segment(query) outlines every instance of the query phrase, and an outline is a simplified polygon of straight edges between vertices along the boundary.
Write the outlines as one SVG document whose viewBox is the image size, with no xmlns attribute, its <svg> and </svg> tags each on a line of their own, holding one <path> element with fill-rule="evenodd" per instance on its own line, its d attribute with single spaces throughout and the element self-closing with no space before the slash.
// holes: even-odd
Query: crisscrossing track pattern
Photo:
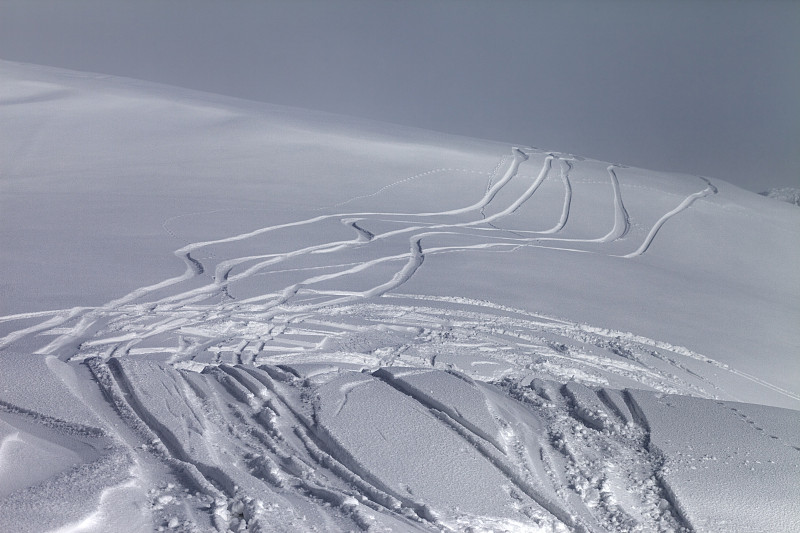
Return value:
<svg viewBox="0 0 800 533">
<path fill-rule="evenodd" d="M 705 375 L 709 369 L 743 374 L 686 349 L 625 332 L 615 332 L 477 300 L 398 294 L 404 284 L 422 268 L 427 257 L 445 254 L 464 256 L 476 251 L 510 252 L 522 248 L 552 248 L 568 253 L 607 254 L 627 260 L 647 252 L 663 225 L 701 199 L 718 191 L 708 180 L 699 177 L 697 190 L 678 200 L 635 240 L 618 173 L 625 168 L 614 164 L 607 167 L 608 196 L 596 200 L 607 204 L 606 217 L 595 222 L 596 235 L 579 236 L 568 232 L 573 198 L 572 172 L 583 160 L 565 154 L 513 148 L 488 175 L 485 191 L 476 191 L 474 203 L 438 212 L 339 212 L 263 227 L 219 239 L 190 243 L 173 252 L 186 264 L 183 274 L 137 289 L 102 306 L 1 317 L 5 321 L 41 318 L 41 322 L 12 332 L 0 341 L 0 347 L 9 347 L 23 339 L 39 342 L 37 353 L 58 355 L 62 360 L 81 360 L 91 357 L 144 357 L 199 369 L 206 365 L 330 359 L 374 366 L 410 363 L 453 367 L 487 380 L 533 371 L 560 379 L 577 379 L 593 385 L 646 386 L 662 391 L 716 397 L 721 393 Z M 561 184 L 563 194 L 557 217 L 544 228 L 524 229 L 504 226 L 533 199 L 546 180 Z M 313 240 L 332 225 L 350 233 L 349 238 Z M 531 166 L 533 155 L 538 160 L 530 177 L 523 176 L 520 168 Z"/>
</svg>

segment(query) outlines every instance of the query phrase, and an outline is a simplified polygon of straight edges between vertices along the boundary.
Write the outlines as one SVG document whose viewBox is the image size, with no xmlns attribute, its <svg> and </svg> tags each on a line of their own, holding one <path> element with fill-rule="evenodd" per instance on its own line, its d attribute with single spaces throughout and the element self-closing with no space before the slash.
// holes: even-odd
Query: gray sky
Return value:
<svg viewBox="0 0 800 533">
<path fill-rule="evenodd" d="M 515 1 L 429 1 L 81 0 L 0 0 L 0 58 L 134 77 L 257 100 L 348 114 L 488 139 L 534 145 L 647 168 L 687 172 L 721 178 L 753 190 L 776 186 L 800 186 L 800 1 L 577 1 L 555 2 Z"/>
</svg>

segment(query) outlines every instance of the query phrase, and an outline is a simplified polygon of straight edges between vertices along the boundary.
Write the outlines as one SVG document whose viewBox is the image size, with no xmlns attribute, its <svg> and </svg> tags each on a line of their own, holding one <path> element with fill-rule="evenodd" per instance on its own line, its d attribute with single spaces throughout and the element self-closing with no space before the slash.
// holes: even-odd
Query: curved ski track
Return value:
<svg viewBox="0 0 800 533">
<path fill-rule="evenodd" d="M 130 315 L 130 306 L 143 310 L 166 312 L 170 310 L 181 318 L 170 325 L 161 324 L 130 328 L 130 335 L 118 338 L 116 349 L 129 349 L 145 338 L 205 320 L 209 314 L 230 316 L 245 304 L 261 304 L 260 318 L 268 320 L 274 314 L 296 311 L 307 312 L 333 305 L 341 305 L 379 296 L 398 288 L 413 275 L 422 264 L 426 254 L 465 253 L 474 250 L 512 251 L 521 247 L 546 247 L 565 251 L 603 253 L 603 246 L 594 249 L 576 248 L 575 244 L 587 245 L 604 244 L 625 239 L 631 225 L 614 165 L 607 168 L 613 193 L 614 225 L 601 237 L 580 239 L 552 237 L 565 229 L 570 215 L 572 192 L 569 175 L 576 161 L 549 152 L 544 159 L 539 173 L 526 190 L 507 206 L 489 217 L 484 210 L 510 181 L 517 177 L 520 166 L 529 159 L 529 154 L 515 147 L 504 173 L 496 182 L 494 178 L 504 161 L 499 162 L 482 197 L 472 205 L 440 212 L 410 213 L 352 213 L 321 215 L 309 219 L 270 226 L 216 240 L 192 243 L 177 249 L 174 254 L 186 264 L 183 274 L 149 286 L 139 288 L 98 308 L 56 312 L 44 322 L 12 333 L 0 340 L 0 349 L 31 335 L 66 331 L 41 349 L 39 353 L 57 353 L 65 360 L 74 354 L 62 353 L 65 346 L 113 344 L 102 332 L 105 325 Z M 209 271 L 197 258 L 200 250 L 210 250 L 215 246 L 245 241 L 271 233 L 285 233 L 329 222 L 338 222 L 349 226 L 356 235 L 355 239 L 316 244 L 284 252 L 224 258 L 213 267 L 213 281 L 185 291 L 173 290 Z M 277 271 L 276 266 L 321 254 L 337 254 L 358 248 L 373 247 L 380 242 L 395 241 L 398 237 L 407 241 L 406 251 L 361 262 L 337 271 L 337 262 L 326 267 L 333 272 L 298 280 L 290 285 L 257 295 L 237 295 L 237 300 L 231 301 L 230 287 L 255 275 Z M 561 216 L 551 229 L 540 231 L 514 231 L 511 237 L 497 225 L 525 205 L 549 176 L 554 159 L 558 160 L 565 193 Z M 393 263 L 405 263 L 390 279 L 357 291 L 315 291 L 314 286 L 340 279 L 350 279 L 371 269 Z M 621 257 L 630 258 L 645 253 L 664 224 L 700 198 L 717 191 L 709 181 L 707 188 L 686 198 L 678 207 L 660 217 L 638 249 Z M 425 247 L 423 241 L 433 240 L 437 236 L 465 236 L 478 240 L 474 245 Z M 378 234 L 369 230 L 369 221 L 378 218 L 394 221 L 405 226 Z M 474 213 L 481 216 L 470 221 L 447 222 L 446 219 Z M 315 303 L 292 304 L 299 295 L 310 297 Z M 390 186 L 426 176 L 429 172 L 400 180 Z M 33 317 L 24 314 L 1 318 L 5 321 Z M 214 305 L 204 303 L 221 295 L 224 302 Z M 147 302 L 148 295 L 174 292 Z M 132 318 L 131 326 L 149 314 Z M 357 198 L 368 198 L 383 191 L 386 187 L 374 193 Z M 188 312 L 192 305 L 201 306 L 193 313 Z M 98 341 L 97 336 L 106 337 L 106 341 Z M 73 323 L 67 332 L 63 326 Z"/>
<path fill-rule="evenodd" d="M 534 519 L 580 531 L 604 531 L 633 524 L 667 524 L 676 531 L 691 530 L 659 479 L 659 457 L 647 450 L 647 430 L 612 389 L 641 386 L 661 392 L 730 399 L 736 396 L 716 385 L 719 372 L 752 381 L 796 399 L 800 398 L 685 348 L 625 332 L 607 330 L 489 302 L 464 298 L 402 294 L 397 291 L 423 267 L 427 256 L 485 250 L 509 252 L 525 247 L 612 255 L 623 260 L 646 254 L 664 225 L 700 199 L 717 192 L 711 181 L 659 218 L 635 250 L 622 256 L 615 253 L 631 239 L 631 224 L 615 164 L 606 168 L 612 193 L 607 210 L 614 218 L 598 221 L 599 237 L 560 237 L 573 214 L 571 173 L 581 159 L 543 152 L 539 172 L 518 196 L 488 216 L 486 211 L 534 153 L 516 148 L 497 165 L 482 196 L 470 205 L 441 212 L 405 213 L 362 212 L 327 214 L 257 229 L 224 238 L 187 244 L 173 253 L 186 265 L 183 274 L 137 289 L 102 306 L 0 317 L 0 322 L 43 320 L 0 338 L 0 349 L 52 337 L 35 351 L 71 362 L 86 362 L 110 403 L 141 439 L 143 453 L 153 453 L 178 474 L 182 484 L 207 500 L 211 524 L 220 532 L 246 522 L 301 524 L 302 512 L 333 528 L 371 529 L 376 516 L 402 530 L 457 529 L 471 517 L 444 516 L 385 481 L 342 448 L 317 418 L 307 401 L 323 383 L 338 378 L 335 369 L 304 376 L 297 365 L 344 365 L 367 373 L 366 380 L 394 388 L 477 452 L 506 478 Z M 523 418 L 532 416 L 546 431 L 541 435 L 508 425 L 499 441 L 460 415 L 380 370 L 394 365 L 457 373 L 493 401 Z M 502 229 L 503 220 L 524 208 L 550 175 L 556 163 L 564 193 L 559 219 L 543 231 Z M 224 257 L 225 245 L 278 235 L 282 242 L 300 242 L 293 232 L 311 232 L 319 224 L 341 224 L 352 230 L 354 238 L 294 246 L 286 251 Z M 622 460 L 589 474 L 585 465 L 597 463 L 597 447 L 614 450 Z M 641 483 L 626 490 L 643 495 L 627 507 L 614 501 L 631 501 L 609 492 L 622 481 Z M 447 169 L 434 169 L 338 204 L 371 198 L 392 187 Z M 171 392 L 168 410 L 156 404 L 151 386 Z M 286 505 L 264 508 L 257 495 L 268 490 Z M 542 376 L 570 384 L 562 388 L 542 380 Z M 214 447 L 195 440 L 200 430 Z M 378 232 L 372 224 L 379 221 L 391 229 Z M 231 455 L 224 463 L 217 454 L 223 448 Z M 204 264 L 208 257 L 220 257 L 215 264 Z M 349 399 L 345 391 L 339 412 Z"/>
<path fill-rule="evenodd" d="M 505 155 L 491 174 L 483 196 L 471 205 L 439 212 L 407 213 L 360 212 L 318 215 L 312 218 L 265 227 L 224 238 L 187 244 L 174 252 L 186 265 L 181 275 L 133 291 L 102 306 L 0 317 L 3 322 L 44 317 L 44 322 L 12 332 L 0 340 L 0 350 L 35 336 L 54 336 L 36 352 L 56 355 L 63 360 L 149 354 L 177 362 L 256 361 L 268 354 L 314 354 L 331 339 L 336 341 L 344 332 L 334 329 L 320 333 L 287 334 L 288 325 L 313 317 L 347 312 L 369 303 L 381 310 L 395 305 L 380 296 L 391 296 L 422 267 L 427 255 L 468 253 L 473 250 L 512 251 L 522 248 L 547 248 L 579 253 L 602 253 L 630 259 L 648 252 L 662 226 L 703 197 L 716 193 L 716 187 L 703 177 L 707 187 L 686 197 L 679 205 L 659 218 L 635 251 L 620 256 L 604 249 L 611 243 L 629 240 L 630 222 L 615 164 L 607 168 L 612 194 L 613 224 L 604 235 L 591 238 L 557 237 L 569 224 L 573 192 L 569 174 L 581 159 L 550 152 L 535 152 L 543 155 L 540 170 L 520 195 L 488 217 L 485 209 L 512 180 L 518 179 L 519 169 L 535 151 L 513 148 L 509 157 Z M 585 341 L 587 325 L 564 324 L 558 334 L 570 349 L 568 354 L 546 349 L 548 363 L 539 369 L 556 377 L 570 376 L 571 368 L 580 368 L 589 382 L 603 384 L 602 374 L 640 382 L 660 390 L 716 397 L 721 394 L 699 370 L 688 367 L 684 360 L 708 359 L 683 348 L 674 353 L 668 345 L 626 333 L 618 335 L 625 343 L 659 354 L 646 346 L 663 346 L 668 355 L 644 357 L 654 363 L 642 369 L 641 359 L 628 363 L 586 355 Z M 222 258 L 209 268 L 198 259 L 203 253 L 216 257 L 215 246 L 241 242 L 275 233 L 284 239 L 294 231 L 309 231 L 315 224 L 342 223 L 356 234 L 352 239 L 312 244 L 281 252 Z M 554 161 L 558 162 L 564 194 L 560 218 L 549 230 L 513 230 L 514 237 L 501 227 L 503 219 L 522 209 L 550 175 Z M 405 242 L 404 250 L 355 262 L 345 254 L 350 251 L 376 249 L 382 243 L 397 245 Z M 257 276 L 267 276 L 261 293 L 237 293 L 238 285 Z M 524 325 L 524 335 L 503 339 L 514 344 L 525 338 L 539 338 L 546 329 L 538 323 Z M 440 325 L 462 312 L 459 304 L 451 301 L 452 310 L 436 312 L 433 320 Z M 290 285 L 269 287 L 269 276 L 278 273 L 299 276 Z M 457 245 L 424 245 L 439 238 L 471 238 L 474 243 Z M 399 228 L 378 232 L 370 229 L 370 220 L 390 221 Z M 480 311 L 495 323 L 506 320 L 485 307 Z M 396 264 L 400 266 L 388 278 L 380 279 L 380 273 Z M 725 371 L 751 381 L 751 377 L 721 364 Z M 302 260 L 329 258 L 321 264 L 303 265 Z M 214 273 L 210 283 L 196 285 L 210 270 Z M 608 350 L 606 340 L 588 343 Z M 181 285 L 193 280 L 195 287 L 181 290 Z M 495 179 L 505 161 L 506 167 L 499 179 Z M 322 271 L 304 278 L 303 272 Z M 612 359 L 622 357 L 611 348 Z M 341 281 L 350 287 L 335 288 Z M 795 398 L 786 390 L 776 391 Z M 366 283 L 360 290 L 351 287 Z"/>
</svg>

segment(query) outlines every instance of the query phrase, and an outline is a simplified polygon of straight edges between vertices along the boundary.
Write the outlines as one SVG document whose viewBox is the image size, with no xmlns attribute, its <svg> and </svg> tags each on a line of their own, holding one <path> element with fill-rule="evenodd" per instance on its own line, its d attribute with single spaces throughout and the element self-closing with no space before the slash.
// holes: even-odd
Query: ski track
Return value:
<svg viewBox="0 0 800 533">
<path fill-rule="evenodd" d="M 630 228 L 629 216 L 624 206 L 619 181 L 613 164 L 606 168 L 611 180 L 614 194 L 614 206 L 615 216 L 614 225 L 611 231 L 601 239 L 601 242 L 608 242 L 623 238 L 628 232 Z"/>
<path fill-rule="evenodd" d="M 626 255 L 623 255 L 624 258 L 631 258 L 641 255 L 647 251 L 656 235 L 663 225 L 670 219 L 686 209 L 696 200 L 718 192 L 716 187 L 707 179 L 703 177 L 699 178 L 706 182 L 708 186 L 701 191 L 691 194 L 672 210 L 666 213 L 654 224 L 644 241 L 637 250 Z"/>
<path fill-rule="evenodd" d="M 557 233 L 563 229 L 568 221 L 571 206 L 572 192 L 572 188 L 568 173 L 572 170 L 572 163 L 568 160 L 560 160 L 560 178 L 563 184 L 565 190 L 564 201 L 560 218 L 557 224 L 551 229 L 541 232 L 543 234 L 550 234 Z"/>
<path fill-rule="evenodd" d="M 313 410 L 298 399 L 312 395 L 316 387 L 342 374 L 334 370 L 312 382 L 290 366 L 223 364 L 208 367 L 201 373 L 170 369 L 158 363 L 94 358 L 87 361 L 109 401 L 146 445 L 141 447 L 171 468 L 180 482 L 207 500 L 211 523 L 218 532 L 236 527 L 245 506 L 249 528 L 268 527 L 276 517 L 264 511 L 264 500 L 279 501 L 289 493 L 303 499 L 294 506 L 313 506 L 330 525 L 368 530 L 375 521 L 375 513 L 406 525 L 403 529 L 425 531 L 449 529 L 454 517 L 441 514 L 393 487 L 359 461 L 317 420 Z M 487 434 L 444 405 L 379 370 L 366 376 L 362 384 L 383 382 L 413 400 L 426 413 L 480 455 L 545 514 L 550 524 L 563 524 L 573 531 L 600 532 L 622 525 L 672 523 L 673 531 L 688 531 L 660 478 L 661 458 L 647 449 L 647 426 L 604 392 L 571 384 L 546 393 L 541 385 L 522 388 L 507 381 L 498 386 L 481 386 L 465 378 L 463 387 L 476 389 L 491 403 L 505 404 L 495 419 L 505 430 L 503 439 L 509 450 L 500 449 Z M 608 481 L 609 476 L 620 476 L 620 470 L 639 499 L 632 507 L 612 503 L 623 497 Z M 521 433 L 503 421 L 511 414 L 542 426 L 543 431 Z M 615 449 L 615 463 L 598 463 L 598 449 Z M 341 411 L 358 382 L 342 387 L 343 398 L 336 414 Z M 167 397 L 150 393 L 162 383 Z M 226 449 L 224 458 L 212 452 Z"/>
<path fill-rule="evenodd" d="M 278 345 L 294 353 L 308 351 L 308 345 L 289 343 L 286 335 L 274 335 L 271 324 L 307 314 L 325 315 L 327 309 L 350 306 L 389 295 L 403 286 L 423 265 L 426 255 L 511 251 L 521 248 L 544 248 L 576 253 L 606 253 L 603 245 L 626 238 L 631 226 L 614 164 L 606 168 L 612 188 L 613 225 L 603 237 L 582 239 L 551 237 L 567 227 L 571 209 L 572 187 L 569 175 L 579 160 L 542 151 L 541 168 L 525 190 L 509 204 L 488 217 L 484 210 L 507 184 L 518 177 L 520 167 L 531 157 L 524 150 L 515 147 L 493 170 L 481 199 L 465 207 L 439 212 L 411 213 L 382 213 L 370 212 L 327 214 L 252 230 L 224 238 L 187 244 L 173 253 L 185 264 L 184 274 L 135 290 L 100 307 L 22 314 L 0 318 L 4 321 L 50 317 L 42 323 L 13 332 L 0 340 L 1 349 L 33 336 L 54 335 L 54 339 L 37 349 L 36 354 L 56 354 L 63 360 L 127 354 L 166 354 L 172 362 L 192 359 L 212 348 L 217 354 L 234 353 L 237 360 L 254 360 L 257 354 L 226 348 L 241 342 L 258 343 L 269 350 Z M 214 253 L 214 247 L 243 241 L 273 233 L 284 233 L 331 221 L 349 227 L 355 235 L 353 239 L 318 243 L 283 252 L 225 258 L 214 264 L 212 282 L 184 291 L 172 289 L 201 276 L 210 269 L 196 258 L 201 249 Z M 519 211 L 530 200 L 549 175 L 554 160 L 558 160 L 564 195 L 560 218 L 551 229 L 539 232 L 529 231 L 531 237 L 510 237 L 490 226 Z M 684 358 L 708 359 L 684 349 L 667 356 L 673 375 L 662 369 L 657 370 L 663 390 L 681 390 L 695 394 L 716 395 L 707 382 L 679 361 Z M 396 242 L 399 237 L 406 241 L 406 251 L 357 262 L 332 262 L 308 267 L 282 268 L 288 263 L 320 255 L 339 257 L 342 251 L 373 248 L 379 242 Z M 261 294 L 231 295 L 231 288 L 257 275 L 311 271 L 318 269 L 329 270 Z M 663 225 L 703 197 L 716 192 L 715 186 L 703 178 L 708 187 L 691 195 L 659 219 L 636 250 L 620 257 L 629 259 L 646 253 Z M 318 289 L 314 287 L 335 282 L 375 278 L 369 273 L 396 263 L 401 265 L 390 278 L 359 290 Z M 599 371 L 625 373 L 609 361 L 555 357 Z M 588 326 L 569 323 L 561 334 L 579 343 L 588 334 L 602 334 Z M 632 344 L 672 350 L 668 345 L 620 331 L 612 334 Z M 483 242 L 451 246 L 425 246 L 438 237 L 466 237 Z M 403 223 L 404 227 L 377 233 L 368 228 L 372 219 Z M 790 396 L 794 395 L 720 364 L 730 373 Z M 479 216 L 472 220 L 444 223 L 441 219 L 473 213 Z M 263 323 L 242 336 L 241 326 L 244 321 Z M 639 376 L 653 386 L 652 375 L 641 371 Z M 594 249 L 572 248 L 576 244 L 593 245 Z M 157 293 L 162 297 L 147 302 L 146 296 Z M 506 170 L 495 180 L 505 161 Z M 418 179 L 430 173 L 422 173 L 411 178 Z M 438 219 L 433 223 L 423 223 L 430 218 Z M 484 312 L 490 303 L 482 302 Z M 663 366 L 664 361 L 651 357 Z M 390 186 L 401 185 L 401 179 Z"/>
<path fill-rule="evenodd" d="M 292 364 L 350 365 L 405 395 L 490 463 L 551 522 L 576 531 L 605 531 L 619 525 L 670 523 L 675 531 L 690 531 L 670 490 L 660 480 L 661 459 L 647 447 L 648 431 L 627 399 L 610 389 L 640 386 L 661 392 L 724 399 L 735 397 L 715 384 L 718 373 L 749 381 L 795 399 L 800 397 L 686 348 L 628 333 L 605 329 L 481 300 L 399 293 L 399 289 L 423 267 L 427 256 L 542 248 L 633 259 L 648 252 L 664 224 L 718 189 L 710 182 L 658 219 L 634 251 L 620 256 L 609 244 L 630 239 L 631 224 L 615 164 L 606 168 L 612 192 L 613 225 L 601 238 L 558 237 L 568 226 L 573 207 L 570 174 L 580 160 L 563 155 L 513 148 L 490 174 L 484 194 L 471 205 L 440 212 L 406 213 L 366 212 L 327 214 L 261 228 L 218 239 L 186 244 L 173 253 L 186 266 L 182 274 L 132 291 L 101 306 L 0 316 L 0 322 L 47 319 L 0 338 L 0 350 L 27 343 L 40 346 L 35 352 L 87 364 L 109 403 L 155 457 L 172 470 L 183 485 L 207 499 L 210 523 L 220 532 L 240 524 L 246 515 L 250 524 L 302 524 L 292 505 L 332 528 L 371 529 L 376 513 L 396 526 L 423 531 L 453 528 L 464 517 L 442 516 L 383 481 L 338 444 L 318 422 L 306 402 L 317 386 L 341 370 L 305 377 Z M 380 369 L 396 365 L 458 373 L 468 383 L 492 383 L 484 394 L 522 416 L 532 416 L 547 429 L 542 436 L 509 427 L 495 411 L 493 415 L 504 429 L 502 442 L 448 407 L 391 377 Z M 355 234 L 352 239 L 294 246 L 289 251 L 226 257 L 208 265 L 227 245 L 273 234 L 294 243 L 293 232 L 328 223 L 342 224 Z M 559 219 L 547 231 L 503 230 L 501 221 L 524 208 L 550 174 L 556 160 L 564 193 Z M 507 184 L 514 180 L 531 180 L 520 195 L 488 217 L 485 211 Z M 441 172 L 468 172 L 464 169 L 435 169 L 393 182 L 377 191 L 337 203 L 334 207 L 377 196 L 391 188 Z M 285 286 L 263 283 L 264 292 L 247 292 L 245 281 L 268 274 L 297 277 Z M 619 452 L 624 476 L 598 458 L 597 446 Z M 543 156 L 537 176 L 521 179 L 518 171 L 533 153 Z M 626 489 L 643 498 L 634 504 L 610 487 L 623 482 L 641 484 Z M 192 433 L 205 427 L 212 451 L 192 443 Z M 258 495 L 266 490 L 285 506 L 265 507 Z M 154 394 L 144 376 L 160 376 L 164 389 Z M 372 220 L 401 225 L 380 233 L 370 228 Z M 345 253 L 384 251 L 358 262 Z M 571 384 L 551 391 L 541 377 Z M 437 239 L 469 239 L 467 244 L 438 244 Z M 168 407 L 156 405 L 159 394 L 167 394 Z M 230 454 L 224 462 L 216 453 L 224 448 Z M 348 388 L 338 408 L 342 412 L 348 400 Z M 211 283 L 195 284 L 212 273 Z M 601 469 L 589 476 L 587 464 Z M 531 386 L 520 385 L 536 376 Z"/>
</svg>

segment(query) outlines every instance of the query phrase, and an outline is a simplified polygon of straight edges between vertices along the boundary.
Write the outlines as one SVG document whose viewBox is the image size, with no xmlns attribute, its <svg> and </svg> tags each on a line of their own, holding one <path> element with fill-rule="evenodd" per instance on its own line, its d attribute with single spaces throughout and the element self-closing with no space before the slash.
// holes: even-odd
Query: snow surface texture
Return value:
<svg viewBox="0 0 800 533">
<path fill-rule="evenodd" d="M 786 202 L 800 207 L 800 189 L 794 188 L 774 188 L 760 193 L 758 193 L 764 196 Z"/>
<path fill-rule="evenodd" d="M 129 80 L 0 62 L 0 130 L 2 307 L 0 337 L 0 531 L 339 531 L 800 531 L 800 277 L 800 212 L 717 180 L 645 171 L 530 147 L 510 146 L 229 99 Z"/>
</svg>

